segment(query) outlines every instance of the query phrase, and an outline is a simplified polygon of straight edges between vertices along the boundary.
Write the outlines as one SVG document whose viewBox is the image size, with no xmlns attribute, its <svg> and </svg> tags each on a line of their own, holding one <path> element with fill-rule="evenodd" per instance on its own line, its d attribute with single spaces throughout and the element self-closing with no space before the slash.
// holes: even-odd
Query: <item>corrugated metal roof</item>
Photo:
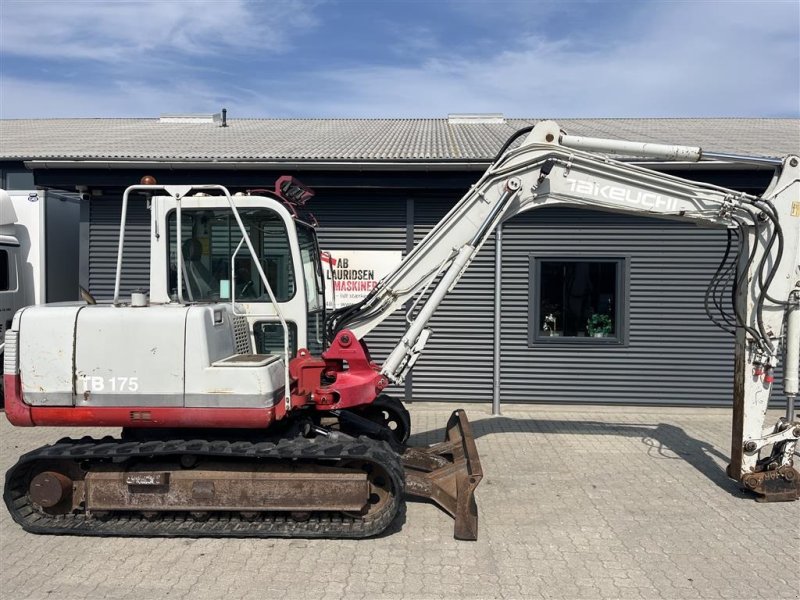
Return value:
<svg viewBox="0 0 800 600">
<path fill-rule="evenodd" d="M 539 119 L 509 119 L 504 123 L 449 123 L 447 119 L 230 119 L 226 128 L 210 123 L 167 123 L 154 119 L 40 119 L 40 120 L 0 120 L 0 160 L 159 160 L 372 161 L 486 161 L 492 157 L 507 138 L 519 128 L 535 123 Z M 696 145 L 708 150 L 772 156 L 800 152 L 800 119 L 743 118 L 707 119 L 682 119 L 559 119 L 559 125 L 570 134 L 587 136 Z"/>
</svg>

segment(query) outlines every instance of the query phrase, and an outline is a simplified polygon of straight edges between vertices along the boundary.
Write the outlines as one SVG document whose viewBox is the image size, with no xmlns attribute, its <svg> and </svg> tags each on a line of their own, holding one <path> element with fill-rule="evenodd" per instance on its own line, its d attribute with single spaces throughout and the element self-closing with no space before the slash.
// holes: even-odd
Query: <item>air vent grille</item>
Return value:
<svg viewBox="0 0 800 600">
<path fill-rule="evenodd" d="M 234 316 L 233 321 L 234 339 L 235 349 L 237 354 L 251 354 L 250 332 L 248 322 L 245 316 Z"/>
</svg>

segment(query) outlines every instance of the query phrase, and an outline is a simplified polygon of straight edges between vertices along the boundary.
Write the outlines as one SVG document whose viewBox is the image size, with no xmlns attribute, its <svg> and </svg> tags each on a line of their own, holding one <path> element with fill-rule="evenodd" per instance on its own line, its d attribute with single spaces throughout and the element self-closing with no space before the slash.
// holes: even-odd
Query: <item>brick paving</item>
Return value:
<svg viewBox="0 0 800 600">
<path fill-rule="evenodd" d="M 400 598 L 673 598 L 800 599 L 800 503 L 760 504 L 743 495 L 723 473 L 729 450 L 730 412 L 718 409 L 523 406 L 506 408 L 503 417 L 491 418 L 486 407 L 468 407 L 486 475 L 476 495 L 480 509 L 480 540 L 472 543 L 452 540 L 452 521 L 432 505 L 409 503 L 406 521 L 381 538 L 358 541 L 306 540 L 106 539 L 25 535 L 3 510 L 0 519 L 0 598 L 11 600 L 105 598 L 125 599 Z M 19 454 L 67 435 L 117 433 L 109 430 L 15 429 L 0 417 L 0 467 L 7 469 Z M 412 408 L 416 444 L 438 442 L 451 405 L 415 404 Z"/>
</svg>

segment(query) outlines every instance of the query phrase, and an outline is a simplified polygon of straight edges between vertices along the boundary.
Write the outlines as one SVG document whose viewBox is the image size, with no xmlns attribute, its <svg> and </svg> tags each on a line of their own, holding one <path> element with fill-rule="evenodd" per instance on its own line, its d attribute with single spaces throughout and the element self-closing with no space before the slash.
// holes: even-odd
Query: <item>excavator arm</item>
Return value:
<svg viewBox="0 0 800 600">
<path fill-rule="evenodd" d="M 554 122 L 538 123 L 518 146 L 509 150 L 513 137 L 480 179 L 430 233 L 405 258 L 362 302 L 334 313 L 328 323 L 330 338 L 347 329 L 360 339 L 401 306 L 407 305 L 408 330 L 383 364 L 380 373 L 390 381 L 400 384 L 421 354 L 432 332 L 427 325 L 448 292 L 454 287 L 480 249 L 500 223 L 524 211 L 552 205 L 565 205 L 692 222 L 709 227 L 728 228 L 738 241 L 739 259 L 733 316 L 723 316 L 718 325 L 736 336 L 733 436 L 729 475 L 766 500 L 796 499 L 800 493 L 800 475 L 793 469 L 793 455 L 800 433 L 793 409 L 798 390 L 798 347 L 800 343 L 800 168 L 798 158 L 743 157 L 705 152 L 701 148 L 576 137 L 564 134 Z M 776 167 L 772 183 L 760 197 L 709 184 L 697 183 L 610 158 L 608 154 L 626 154 L 663 160 L 698 161 L 705 158 L 764 163 Z M 776 366 L 784 360 L 784 389 L 789 402 L 787 416 L 771 427 L 763 428 Z"/>
</svg>

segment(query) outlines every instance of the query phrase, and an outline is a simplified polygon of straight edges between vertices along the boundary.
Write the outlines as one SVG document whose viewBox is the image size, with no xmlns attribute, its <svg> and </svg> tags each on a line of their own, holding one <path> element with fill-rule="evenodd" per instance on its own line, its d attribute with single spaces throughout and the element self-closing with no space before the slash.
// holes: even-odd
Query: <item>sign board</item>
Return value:
<svg viewBox="0 0 800 600">
<path fill-rule="evenodd" d="M 360 301 L 373 289 L 382 278 L 395 270 L 402 260 L 402 251 L 340 250 L 327 250 L 322 252 L 322 261 L 326 285 L 325 293 L 326 299 L 326 308 L 330 310 L 345 307 Z"/>
</svg>

